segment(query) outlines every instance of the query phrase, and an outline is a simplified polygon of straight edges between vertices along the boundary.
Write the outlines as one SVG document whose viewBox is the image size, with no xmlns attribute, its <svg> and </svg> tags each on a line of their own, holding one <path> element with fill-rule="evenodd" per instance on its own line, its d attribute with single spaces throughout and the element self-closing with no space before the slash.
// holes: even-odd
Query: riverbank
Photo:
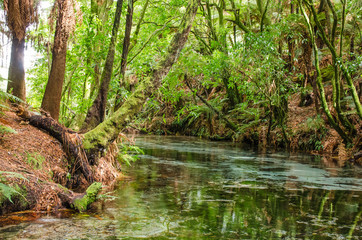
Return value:
<svg viewBox="0 0 362 240">
<path fill-rule="evenodd" d="M 131 181 L 121 181 L 112 193 L 113 199 L 86 213 L 67 214 L 63 212 L 44 216 L 34 221 L 16 225 L 0 227 L 0 237 L 11 240 L 24 239 L 196 239 L 200 240 L 223 239 L 358 239 L 362 232 L 360 221 L 361 211 L 360 207 L 362 196 L 362 168 L 342 168 L 327 163 L 321 158 L 307 154 L 291 153 L 286 151 L 259 153 L 241 148 L 232 142 L 210 141 L 194 137 L 139 135 L 134 138 L 138 146 L 144 150 L 144 155 L 130 167 L 124 167 L 123 171 L 130 177 Z M 23 217 L 24 213 L 15 213 L 11 215 Z"/>
<path fill-rule="evenodd" d="M 110 189 L 118 178 L 122 178 L 123 175 L 115 168 L 119 166 L 117 160 L 111 161 L 105 157 L 99 159 L 97 169 L 91 169 L 95 176 L 93 184 L 88 183 L 82 175 L 70 175 L 76 173 L 78 169 L 72 169 L 69 165 L 68 155 L 61 143 L 46 132 L 39 129 L 31 125 L 18 116 L 14 111 L 3 111 L 0 120 L 1 127 L 0 142 L 0 215 L 16 211 L 21 211 L 31 209 L 40 212 L 53 212 L 65 208 L 71 208 L 81 211 L 85 211 L 90 204 L 95 201 L 97 195 L 101 189 L 103 183 L 103 189 Z"/>
<path fill-rule="evenodd" d="M 251 121 L 244 123 L 246 127 L 237 132 L 231 131 L 224 122 L 220 121 L 216 115 L 211 116 L 201 112 L 196 119 L 185 118 L 177 121 L 175 115 L 160 114 L 153 116 L 151 120 L 138 123 L 136 132 L 151 132 L 162 135 L 188 135 L 201 137 L 213 140 L 230 140 L 250 146 L 262 152 L 268 149 L 286 149 L 292 151 L 306 151 L 318 155 L 323 155 L 325 163 L 329 161 L 335 166 L 354 165 L 361 165 L 361 158 L 354 158 L 355 154 L 361 151 L 361 137 L 355 138 L 355 142 L 353 148 L 346 148 L 338 134 L 326 124 L 326 119 L 315 114 L 314 106 L 300 107 L 299 102 L 300 96 L 294 95 L 289 99 L 288 112 L 285 136 L 281 127 L 275 127 L 268 132 L 268 121 L 261 119 L 255 122 Z M 0 121 L 2 128 L 0 139 L 0 185 L 2 193 L 0 200 L 0 214 L 29 209 L 34 209 L 38 211 L 53 211 L 65 207 L 59 196 L 60 192 L 66 189 L 69 176 L 69 168 L 66 154 L 60 142 L 47 133 L 32 126 L 25 122 L 12 111 L 3 111 Z M 237 116 L 229 115 L 230 119 L 237 121 Z M 361 136 L 361 122 L 359 123 L 358 134 Z M 243 122 L 239 122 L 239 126 L 243 126 Z M 110 179 L 106 179 L 105 183 L 109 183 Z M 207 107 L 202 109 L 206 111 Z"/>
<path fill-rule="evenodd" d="M 357 133 L 352 147 L 344 144 L 342 139 L 334 129 L 329 126 L 327 119 L 321 111 L 321 115 L 316 114 L 315 105 L 310 103 L 306 106 L 300 106 L 301 97 L 299 92 L 289 97 L 284 130 L 278 125 L 271 126 L 268 120 L 261 112 L 254 113 L 252 109 L 243 112 L 233 111 L 225 117 L 238 124 L 239 128 L 237 132 L 231 130 L 223 120 L 209 108 L 201 102 L 191 111 L 185 113 L 181 116 L 176 116 L 174 107 L 168 104 L 161 105 L 156 113 L 142 113 L 143 121 L 137 121 L 129 131 L 132 132 L 141 132 L 163 135 L 183 135 L 200 137 L 211 140 L 228 140 L 238 142 L 254 148 L 261 152 L 271 148 L 277 150 L 301 151 L 317 155 L 322 155 L 331 161 L 337 162 L 341 166 L 348 161 L 353 164 L 362 165 L 362 159 L 359 154 L 362 150 L 362 125 L 357 116 L 351 118 L 356 126 Z M 256 118 L 257 113 L 260 117 Z"/>
</svg>

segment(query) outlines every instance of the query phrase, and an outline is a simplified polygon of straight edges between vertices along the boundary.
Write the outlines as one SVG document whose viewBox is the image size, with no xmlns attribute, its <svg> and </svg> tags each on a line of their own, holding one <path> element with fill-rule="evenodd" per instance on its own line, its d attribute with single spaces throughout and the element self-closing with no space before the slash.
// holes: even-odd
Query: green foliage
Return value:
<svg viewBox="0 0 362 240">
<path fill-rule="evenodd" d="M 11 185 L 9 184 L 7 179 L 10 178 L 15 178 L 27 181 L 29 180 L 26 178 L 21 174 L 13 172 L 10 172 L 0 171 L 0 205 L 1 205 L 7 200 L 13 203 L 12 197 L 15 197 L 20 196 L 25 199 L 24 195 L 21 193 L 22 191 L 18 185 Z"/>
<path fill-rule="evenodd" d="M 42 165 L 45 160 L 44 156 L 36 152 L 30 153 L 26 152 L 26 159 L 27 163 L 33 167 L 35 169 L 41 169 L 42 167 Z"/>
<path fill-rule="evenodd" d="M 0 91 L 0 114 L 2 109 L 10 110 L 10 108 L 8 106 L 7 101 L 23 103 L 23 101 L 19 98 L 9 93 L 5 92 L 1 90 Z M 0 81 L 8 80 L 0 77 Z"/>
<path fill-rule="evenodd" d="M 6 126 L 0 124 L 0 140 L 3 136 L 4 138 L 4 135 L 11 134 L 17 134 L 17 133 L 13 128 Z"/>
<path fill-rule="evenodd" d="M 325 125 L 324 121 L 319 114 L 315 117 L 311 118 L 307 118 L 307 119 L 302 125 L 302 129 L 306 132 L 316 132 L 321 130 L 325 130 Z"/>
<path fill-rule="evenodd" d="M 131 166 L 131 163 L 136 161 L 139 159 L 139 155 L 142 154 L 144 154 L 143 150 L 136 146 L 128 144 L 121 143 L 120 145 L 119 143 L 119 148 L 120 150 L 118 155 L 117 156 L 118 161 L 121 163 L 125 163 L 129 166 Z"/>
<path fill-rule="evenodd" d="M 305 143 L 300 143 L 301 145 L 305 144 L 304 148 L 318 151 L 323 150 L 323 148 L 322 141 L 325 136 L 327 132 L 327 128 L 325 126 L 325 122 L 321 116 L 317 114 L 317 116 L 312 118 L 308 118 L 302 125 L 301 131 L 302 135 L 305 134 L 309 137 L 307 142 Z"/>
</svg>

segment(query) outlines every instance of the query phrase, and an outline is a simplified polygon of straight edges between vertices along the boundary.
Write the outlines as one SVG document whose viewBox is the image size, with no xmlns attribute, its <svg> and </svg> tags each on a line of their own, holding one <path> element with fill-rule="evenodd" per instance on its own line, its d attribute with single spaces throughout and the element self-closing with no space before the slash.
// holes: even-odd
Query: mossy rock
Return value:
<svg viewBox="0 0 362 240">
<path fill-rule="evenodd" d="M 85 211 L 88 209 L 89 205 L 96 201 L 97 196 L 102 187 L 102 184 L 98 182 L 95 182 L 91 185 L 90 185 L 86 191 L 85 195 L 80 198 L 75 199 L 71 205 L 71 207 L 81 212 Z"/>
</svg>

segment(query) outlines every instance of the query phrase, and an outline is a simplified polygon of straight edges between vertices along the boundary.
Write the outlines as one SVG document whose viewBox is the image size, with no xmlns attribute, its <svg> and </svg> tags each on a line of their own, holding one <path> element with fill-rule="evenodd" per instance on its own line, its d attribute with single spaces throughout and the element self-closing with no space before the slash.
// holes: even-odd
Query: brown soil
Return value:
<svg viewBox="0 0 362 240">
<path fill-rule="evenodd" d="M 1 125 L 10 127 L 18 133 L 11 133 L 3 134 L 0 139 L 0 171 L 17 173 L 22 175 L 25 179 L 14 177 L 7 177 L 6 181 L 12 186 L 18 185 L 26 188 L 26 200 L 21 197 L 18 197 L 12 200 L 20 202 L 17 204 L 12 204 L 4 201 L 5 206 L 0 206 L 0 213 L 10 212 L 16 210 L 22 210 L 32 208 L 39 210 L 52 210 L 61 206 L 57 194 L 58 187 L 56 183 L 65 184 L 66 176 L 67 163 L 64 152 L 60 143 L 55 139 L 44 132 L 28 124 L 20 119 L 14 112 L 6 111 L 0 118 Z"/>
</svg>

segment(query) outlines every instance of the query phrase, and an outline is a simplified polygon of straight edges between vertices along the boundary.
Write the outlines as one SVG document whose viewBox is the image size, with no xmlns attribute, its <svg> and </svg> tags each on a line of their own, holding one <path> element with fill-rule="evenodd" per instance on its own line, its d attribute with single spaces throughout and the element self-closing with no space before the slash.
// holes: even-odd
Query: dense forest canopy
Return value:
<svg viewBox="0 0 362 240">
<path fill-rule="evenodd" d="M 297 96 L 299 107 L 314 106 L 313 117 L 308 119 L 305 127 L 311 132 L 308 149 L 322 150 L 321 140 L 326 134 L 326 123 L 338 133 L 347 148 L 360 144 L 362 109 L 361 105 L 362 65 L 362 2 L 357 0 L 280 0 L 276 1 L 264 0 L 174 0 L 166 1 L 144 0 L 57 0 L 53 1 L 5 0 L 1 3 L 7 20 L 2 23 L 2 33 L 12 39 L 12 52 L 8 78 L 8 91 L 37 109 L 41 108 L 50 116 L 65 126 L 84 133 L 83 146 L 92 165 L 131 121 L 134 128 L 159 133 L 178 133 L 219 137 L 221 128 L 227 137 L 235 139 L 258 126 L 265 126 L 264 137 L 269 145 L 272 141 L 271 131 L 278 130 L 281 136 L 280 145 L 289 147 L 297 133 L 287 124 L 291 98 Z M 31 69 L 27 69 L 25 99 L 24 53 L 25 42 L 41 54 Z"/>
</svg>

